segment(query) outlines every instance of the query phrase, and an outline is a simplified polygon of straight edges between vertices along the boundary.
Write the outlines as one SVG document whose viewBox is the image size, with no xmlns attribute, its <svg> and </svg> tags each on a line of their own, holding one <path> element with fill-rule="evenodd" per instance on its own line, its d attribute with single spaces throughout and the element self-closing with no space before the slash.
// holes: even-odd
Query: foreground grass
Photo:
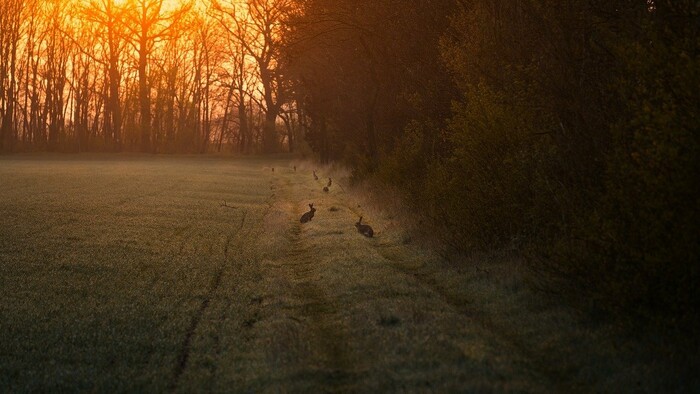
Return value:
<svg viewBox="0 0 700 394">
<path fill-rule="evenodd" d="M 232 241 L 241 230 L 241 213 L 223 212 L 219 205 L 222 199 L 246 208 L 249 221 L 259 220 L 263 211 L 260 203 L 268 197 L 269 186 L 260 173 L 260 163 L 201 160 L 178 161 L 154 158 L 136 158 L 77 160 L 55 157 L 51 159 L 0 159 L 0 217 L 4 218 L 0 231 L 0 330 L 3 334 L 0 356 L 0 387 L 22 390 L 165 390 L 172 382 L 182 351 L 184 336 L 192 324 L 192 319 L 210 290 L 213 276 L 234 253 Z"/>
<path fill-rule="evenodd" d="M 673 382 L 672 366 L 649 357 L 641 341 L 618 341 L 605 329 L 580 322 L 567 308 L 524 286 L 524 270 L 516 255 L 474 256 L 455 265 L 411 241 L 411 234 L 388 207 L 387 198 L 368 198 L 366 191 L 343 189 L 338 178 L 328 194 L 321 191 L 327 179 L 315 181 L 308 166 L 285 158 L 167 158 L 132 156 L 24 156 L 0 158 L 0 327 L 0 390 L 5 391 L 296 391 L 528 391 L 650 391 L 691 388 L 692 382 Z M 352 227 L 360 214 L 375 228 L 375 239 L 365 239 Z M 318 209 L 314 220 L 301 226 L 298 218 L 312 201 Z M 331 173 L 319 168 L 319 176 Z"/>
</svg>

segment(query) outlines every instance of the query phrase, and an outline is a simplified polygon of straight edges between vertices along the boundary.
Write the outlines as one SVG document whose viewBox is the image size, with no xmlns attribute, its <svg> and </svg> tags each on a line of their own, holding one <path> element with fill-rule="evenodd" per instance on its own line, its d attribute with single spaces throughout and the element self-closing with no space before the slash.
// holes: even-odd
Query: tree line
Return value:
<svg viewBox="0 0 700 394">
<path fill-rule="evenodd" d="M 287 26 L 284 22 L 292 13 L 292 2 L 283 0 L 217 1 L 173 3 L 165 0 L 7 0 L 0 3 L 0 151 L 121 151 L 202 153 L 227 149 L 239 152 L 270 152 L 292 147 L 301 130 L 294 101 L 284 99 L 285 82 L 280 79 L 281 45 Z"/>
</svg>

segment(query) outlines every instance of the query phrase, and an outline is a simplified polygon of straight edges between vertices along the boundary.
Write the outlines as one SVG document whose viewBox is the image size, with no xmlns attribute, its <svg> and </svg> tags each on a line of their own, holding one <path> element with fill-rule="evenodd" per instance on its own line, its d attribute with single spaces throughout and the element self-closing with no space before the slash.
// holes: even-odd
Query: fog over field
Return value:
<svg viewBox="0 0 700 394">
<path fill-rule="evenodd" d="M 367 202 L 360 189 L 351 189 L 341 175 L 325 194 L 322 189 L 331 173 L 320 167 L 318 181 L 313 179 L 311 165 L 288 158 L 168 158 L 148 156 L 21 156 L 0 158 L 0 387 L 4 391 L 294 391 L 526 391 L 609 390 L 616 387 L 669 387 L 667 382 L 646 375 L 666 376 L 654 360 L 640 360 L 633 349 L 616 349 L 600 329 L 578 325 L 570 313 L 524 287 L 519 262 L 507 253 L 455 267 L 412 239 L 381 201 Z M 374 228 L 375 238 L 364 238 L 353 226 L 360 215 Z M 317 210 L 312 221 L 302 224 L 299 219 L 311 202 Z"/>
</svg>

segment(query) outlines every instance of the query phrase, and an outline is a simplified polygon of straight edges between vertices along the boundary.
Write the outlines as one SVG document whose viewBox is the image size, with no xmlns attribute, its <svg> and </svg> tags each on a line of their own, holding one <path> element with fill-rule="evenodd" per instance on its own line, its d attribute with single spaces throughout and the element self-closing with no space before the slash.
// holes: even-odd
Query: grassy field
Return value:
<svg viewBox="0 0 700 394">
<path fill-rule="evenodd" d="M 144 156 L 19 156 L 0 159 L 0 391 L 243 391 L 364 391 L 632 391 L 670 387 L 668 365 L 640 357 L 647 353 L 625 342 L 617 344 L 605 330 L 582 325 L 564 308 L 526 289 L 518 259 L 510 255 L 481 257 L 454 266 L 411 241 L 410 235 L 380 200 L 335 184 L 324 194 L 325 177 L 315 182 L 308 165 L 285 158 L 168 158 Z M 375 228 L 375 239 L 364 239 L 352 226 L 360 214 Z M 312 222 L 302 225 L 298 219 L 312 201 L 318 209 Z"/>
</svg>

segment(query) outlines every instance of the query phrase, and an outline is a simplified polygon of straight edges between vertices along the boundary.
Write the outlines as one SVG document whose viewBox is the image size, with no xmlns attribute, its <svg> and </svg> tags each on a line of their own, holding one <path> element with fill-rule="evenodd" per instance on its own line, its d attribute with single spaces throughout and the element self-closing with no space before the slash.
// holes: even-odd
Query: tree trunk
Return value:
<svg viewBox="0 0 700 394">
<path fill-rule="evenodd" d="M 377 163 L 378 159 L 378 153 L 376 132 L 375 123 L 375 116 L 376 110 L 379 94 L 379 90 L 376 86 L 374 93 L 370 101 L 367 109 L 366 118 L 366 124 L 367 142 L 368 152 L 373 166 Z"/>
<path fill-rule="evenodd" d="M 116 38 L 113 36 L 114 34 L 110 25 L 109 36 L 110 53 L 109 66 L 109 102 L 108 106 L 111 117 L 108 121 L 110 125 L 111 140 L 113 141 L 113 148 L 116 152 L 121 150 L 121 122 L 122 124 L 119 93 L 120 77 L 118 67 L 119 56 L 117 50 L 117 43 L 115 43 Z"/>
<path fill-rule="evenodd" d="M 6 94 L 6 107 L 2 119 L 0 142 L 0 148 L 10 150 L 11 152 L 15 137 L 14 115 L 15 109 L 16 63 L 17 53 L 17 45 L 19 40 L 20 28 L 19 12 L 21 8 L 20 4 L 15 11 L 15 15 L 8 15 L 9 23 L 9 29 L 4 32 L 9 35 L 9 54 L 6 51 L 5 56 L 9 55 L 9 70 L 7 69 L 3 71 L 9 74 L 9 85 L 5 86 Z M 0 78 L 6 78 L 3 74 Z M 4 66 L 8 66 L 6 62 Z M 0 44 L 7 44 L 1 42 Z"/>
<path fill-rule="evenodd" d="M 264 153 L 275 153 L 278 149 L 278 144 L 276 132 L 276 121 L 279 111 L 279 106 L 273 97 L 272 77 L 266 65 L 260 63 L 261 75 L 261 83 L 263 86 L 266 109 L 262 138 Z"/>
<path fill-rule="evenodd" d="M 221 129 L 218 142 L 217 151 L 221 152 L 222 145 L 224 136 L 226 132 L 227 123 L 230 110 L 230 106 L 234 90 L 233 83 L 229 88 L 225 104 L 225 108 L 223 116 L 222 121 Z"/>
<path fill-rule="evenodd" d="M 150 95 L 147 77 L 147 62 L 148 46 L 147 37 L 148 31 L 143 27 L 141 34 L 139 53 L 139 65 L 138 69 L 139 81 L 140 122 L 141 134 L 141 151 L 145 153 L 149 153 L 152 151 L 151 146 L 151 126 L 150 122 L 151 118 L 150 109 Z"/>
<path fill-rule="evenodd" d="M 241 153 L 248 153 L 248 146 L 250 142 L 250 129 L 249 125 L 247 109 L 245 101 L 245 95 L 242 88 L 239 91 L 238 116 L 239 120 L 239 149 Z"/>
</svg>

